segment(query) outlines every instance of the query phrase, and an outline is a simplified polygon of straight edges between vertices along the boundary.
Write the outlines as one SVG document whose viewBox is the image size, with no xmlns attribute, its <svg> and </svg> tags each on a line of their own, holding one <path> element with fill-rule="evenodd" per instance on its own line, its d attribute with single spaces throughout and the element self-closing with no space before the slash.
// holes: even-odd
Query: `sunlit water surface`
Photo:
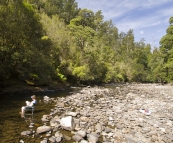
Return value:
<svg viewBox="0 0 173 143">
<path fill-rule="evenodd" d="M 70 88 L 70 89 L 62 91 L 53 92 L 47 93 L 48 92 L 39 93 L 25 94 L 5 95 L 1 95 L 0 104 L 0 143 L 20 143 L 21 140 L 23 140 L 27 143 L 41 143 L 39 142 L 44 139 L 44 134 L 42 139 L 41 138 L 40 140 L 40 136 L 32 138 L 32 136 L 28 136 L 28 137 L 21 136 L 21 132 L 29 130 L 36 130 L 37 126 L 42 126 L 43 124 L 41 120 L 42 116 L 50 113 L 50 109 L 55 108 L 54 104 L 56 103 L 49 103 L 47 104 L 39 103 L 39 101 L 43 101 L 43 97 L 46 95 L 50 97 L 51 98 L 55 98 L 59 97 L 68 96 L 70 92 L 74 91 L 74 89 Z M 23 117 L 22 119 L 19 113 L 21 109 L 22 106 L 25 106 L 25 102 L 26 100 L 30 101 L 31 99 L 31 94 L 35 94 L 37 98 L 38 103 L 35 108 L 36 108 L 33 117 L 31 116 L 33 115 L 27 115 L 25 120 Z M 29 128 L 29 126 L 31 122 L 35 122 L 35 126 L 33 128 Z"/>
</svg>

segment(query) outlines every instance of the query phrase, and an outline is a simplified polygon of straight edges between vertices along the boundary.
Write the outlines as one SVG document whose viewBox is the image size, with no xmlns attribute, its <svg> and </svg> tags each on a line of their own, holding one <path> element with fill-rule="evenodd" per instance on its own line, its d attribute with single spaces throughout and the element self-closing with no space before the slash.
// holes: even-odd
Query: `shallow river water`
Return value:
<svg viewBox="0 0 173 143">
<path fill-rule="evenodd" d="M 46 115 L 50 113 L 50 109 L 54 107 L 54 104 L 48 103 L 49 104 L 44 104 L 38 101 L 42 101 L 44 96 L 48 96 L 51 98 L 61 97 L 64 96 L 68 96 L 70 92 L 74 90 L 75 89 L 67 89 L 69 90 L 60 91 L 49 93 L 44 92 L 42 93 L 23 94 L 7 95 L 1 95 L 0 104 L 0 143 L 20 143 L 21 139 L 25 141 L 25 143 L 40 143 L 40 137 L 41 136 L 32 138 L 33 137 L 25 137 L 21 136 L 21 132 L 29 130 L 36 130 L 37 127 L 43 125 L 41 119 L 43 115 Z M 34 115 L 27 115 L 27 118 L 21 118 L 20 114 L 19 113 L 21 109 L 22 106 L 25 106 L 25 101 L 30 101 L 31 99 L 31 94 L 35 94 L 37 98 L 38 104 L 36 105 Z M 33 128 L 29 128 L 29 126 L 32 121 L 33 123 L 34 121 L 35 125 Z"/>
</svg>

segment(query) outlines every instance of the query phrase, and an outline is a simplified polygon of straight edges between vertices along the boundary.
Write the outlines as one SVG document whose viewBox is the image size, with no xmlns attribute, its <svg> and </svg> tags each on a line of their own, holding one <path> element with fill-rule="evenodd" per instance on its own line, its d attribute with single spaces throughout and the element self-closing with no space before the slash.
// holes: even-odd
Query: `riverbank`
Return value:
<svg viewBox="0 0 173 143">
<path fill-rule="evenodd" d="M 66 84 L 54 84 L 47 86 L 41 86 L 29 85 L 25 83 L 21 83 L 17 82 L 18 83 L 15 83 L 7 87 L 2 88 L 0 91 L 0 95 L 7 95 L 18 94 L 22 94 L 31 93 L 29 94 L 40 92 L 55 92 L 60 90 L 64 90 L 70 86 Z"/>
<path fill-rule="evenodd" d="M 30 97 L 30 94 L 20 97 L 20 95 L 15 96 L 9 96 L 11 105 L 2 102 L 5 111 L 1 109 L 0 134 L 1 140 L 2 143 L 9 142 L 18 142 L 22 141 L 27 142 L 44 143 L 56 141 L 62 143 L 71 143 L 75 142 L 84 143 L 94 142 L 101 143 L 127 143 L 131 142 L 138 143 L 173 143 L 173 112 L 172 114 L 173 106 L 173 86 L 169 85 L 147 84 L 109 84 L 111 85 L 81 87 L 76 90 L 73 90 L 60 96 L 56 95 L 47 94 L 44 90 L 51 90 L 46 92 L 52 92 L 52 89 L 48 88 L 41 88 L 41 90 L 44 94 L 36 93 L 37 98 L 39 102 L 38 102 L 34 116 L 34 120 L 22 119 L 18 113 L 23 102 Z M 61 124 L 63 120 L 68 120 L 65 124 Z M 18 96 L 19 100 L 18 102 L 14 99 Z M 72 89 L 76 89 L 74 86 Z M 69 127 L 69 123 L 71 123 Z"/>
<path fill-rule="evenodd" d="M 80 90 L 76 93 L 73 93 L 69 96 L 50 100 L 55 103 L 55 107 L 51 109 L 50 113 L 42 116 L 43 125 L 38 127 L 34 132 L 28 132 L 33 135 L 42 136 L 45 132 L 45 138 L 41 140 L 44 142 L 48 141 L 55 142 L 72 142 L 87 143 L 91 142 L 96 143 L 96 142 L 105 143 L 127 143 L 131 142 L 138 143 L 173 143 L 173 116 L 172 112 L 173 108 L 172 101 L 173 103 L 173 89 L 171 85 L 143 84 L 124 84 L 124 85 L 112 87 L 113 85 L 105 87 L 85 87 Z"/>
</svg>

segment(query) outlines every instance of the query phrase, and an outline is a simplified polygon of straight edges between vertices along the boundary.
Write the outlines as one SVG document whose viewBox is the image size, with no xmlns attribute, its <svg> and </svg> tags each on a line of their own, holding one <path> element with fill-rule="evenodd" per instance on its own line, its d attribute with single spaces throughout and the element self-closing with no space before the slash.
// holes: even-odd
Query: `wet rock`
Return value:
<svg viewBox="0 0 173 143">
<path fill-rule="evenodd" d="M 44 122 L 46 122 L 50 121 L 51 117 L 50 115 L 42 115 L 44 116 L 40 119 Z"/>
<path fill-rule="evenodd" d="M 50 126 L 54 127 L 59 125 L 59 122 L 55 121 L 56 120 L 51 120 L 50 122 Z"/>
<path fill-rule="evenodd" d="M 76 134 L 72 136 L 73 140 L 77 141 L 78 142 L 79 142 L 83 139 L 80 135 Z"/>
<path fill-rule="evenodd" d="M 56 143 L 61 142 L 62 138 L 60 137 L 56 137 L 56 142 L 58 142 Z"/>
<path fill-rule="evenodd" d="M 23 136 L 30 135 L 33 133 L 30 131 L 25 131 L 21 132 L 22 137 Z"/>
<path fill-rule="evenodd" d="M 64 134 L 63 136 L 65 140 L 70 141 L 72 138 L 69 136 Z"/>
<path fill-rule="evenodd" d="M 41 126 L 39 127 L 38 127 L 36 132 L 40 134 L 41 133 L 43 133 L 51 131 L 53 129 L 49 126 Z"/>
<path fill-rule="evenodd" d="M 80 143 L 87 143 L 89 142 L 85 140 L 81 140 Z"/>
<path fill-rule="evenodd" d="M 49 138 L 49 141 L 53 142 L 51 143 L 56 143 L 56 138 L 53 136 Z"/>
<path fill-rule="evenodd" d="M 39 143 L 48 143 L 47 138 L 46 138 Z"/>
<path fill-rule="evenodd" d="M 55 133 L 55 137 L 58 137 L 63 138 L 63 134 L 58 131 Z"/>
</svg>

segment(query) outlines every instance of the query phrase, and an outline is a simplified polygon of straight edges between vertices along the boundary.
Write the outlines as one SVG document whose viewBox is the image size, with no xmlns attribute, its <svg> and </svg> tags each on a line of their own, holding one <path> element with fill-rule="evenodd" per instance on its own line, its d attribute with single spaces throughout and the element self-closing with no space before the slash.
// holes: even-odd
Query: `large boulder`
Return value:
<svg viewBox="0 0 173 143">
<path fill-rule="evenodd" d="M 49 126 L 41 126 L 39 127 L 38 127 L 36 132 L 40 134 L 41 133 L 43 133 L 51 131 L 53 129 Z"/>
<path fill-rule="evenodd" d="M 63 129 L 71 131 L 74 130 L 75 125 L 74 120 L 72 116 L 69 116 L 65 117 L 60 120 L 60 124 Z"/>
</svg>

